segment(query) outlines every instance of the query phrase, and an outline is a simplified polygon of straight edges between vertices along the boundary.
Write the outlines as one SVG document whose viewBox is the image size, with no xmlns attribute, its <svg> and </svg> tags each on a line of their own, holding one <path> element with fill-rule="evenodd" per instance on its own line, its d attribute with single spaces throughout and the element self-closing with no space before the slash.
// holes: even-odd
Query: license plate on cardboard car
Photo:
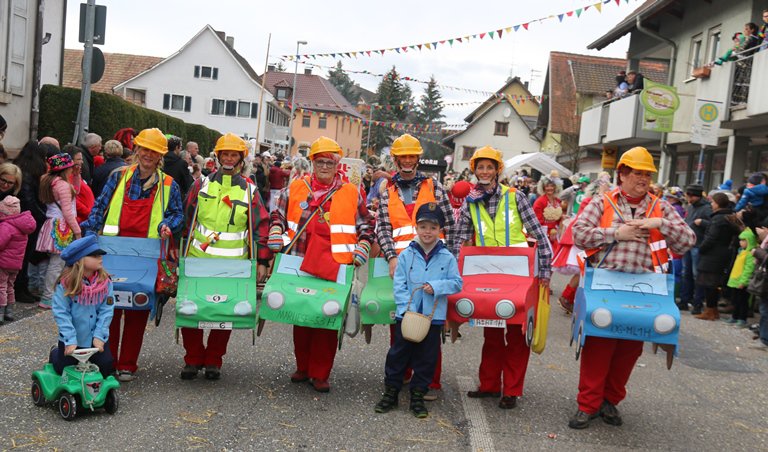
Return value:
<svg viewBox="0 0 768 452">
<path fill-rule="evenodd" d="M 505 320 L 501 319 L 469 319 L 468 323 L 470 326 L 479 327 L 502 328 L 506 326 Z"/>
</svg>

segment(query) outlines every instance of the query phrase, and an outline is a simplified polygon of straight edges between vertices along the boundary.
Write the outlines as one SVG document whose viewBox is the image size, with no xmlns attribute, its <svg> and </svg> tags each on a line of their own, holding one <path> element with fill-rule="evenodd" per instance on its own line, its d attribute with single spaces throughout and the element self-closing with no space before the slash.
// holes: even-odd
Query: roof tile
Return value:
<svg viewBox="0 0 768 452">
<path fill-rule="evenodd" d="M 111 53 L 104 53 L 105 63 L 104 75 L 100 81 L 92 85 L 92 91 L 112 94 L 114 87 L 120 83 L 133 77 L 158 64 L 164 58 L 151 56 Z M 81 64 L 84 50 L 72 49 L 65 49 L 64 54 L 62 85 L 66 87 L 81 89 L 82 85 L 82 79 Z"/>
</svg>

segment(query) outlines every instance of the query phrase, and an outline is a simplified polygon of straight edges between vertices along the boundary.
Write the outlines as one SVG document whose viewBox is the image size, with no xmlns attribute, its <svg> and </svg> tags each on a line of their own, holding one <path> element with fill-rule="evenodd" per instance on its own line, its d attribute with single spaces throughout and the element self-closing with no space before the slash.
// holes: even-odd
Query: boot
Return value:
<svg viewBox="0 0 768 452">
<path fill-rule="evenodd" d="M 9 322 L 13 322 L 16 318 L 12 316 L 11 309 L 11 305 L 6 305 L 8 306 L 3 307 L 3 314 L 1 319 L 0 320 L 1 321 Z"/>
<path fill-rule="evenodd" d="M 411 389 L 410 410 L 416 418 L 426 418 L 428 415 L 428 411 L 424 402 L 424 391 L 417 389 Z"/>
<path fill-rule="evenodd" d="M 396 387 L 387 385 L 380 401 L 376 404 L 375 409 L 375 413 L 386 413 L 390 411 L 398 406 L 398 401 L 399 391 Z"/>
<path fill-rule="evenodd" d="M 719 319 L 719 313 L 716 307 L 715 308 L 705 307 L 703 314 L 693 316 L 698 319 L 711 321 Z"/>
</svg>

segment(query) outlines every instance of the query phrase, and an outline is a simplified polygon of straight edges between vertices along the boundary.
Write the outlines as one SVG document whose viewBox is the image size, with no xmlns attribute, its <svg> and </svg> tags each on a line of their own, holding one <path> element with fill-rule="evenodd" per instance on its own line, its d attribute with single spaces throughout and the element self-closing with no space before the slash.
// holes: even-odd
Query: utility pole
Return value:
<svg viewBox="0 0 768 452">
<path fill-rule="evenodd" d="M 264 113 L 264 109 L 263 100 L 265 88 L 267 71 L 268 69 L 269 53 L 271 41 L 271 33 L 269 33 L 268 41 L 267 50 L 265 58 L 265 63 L 264 70 L 261 82 L 261 88 L 260 92 L 257 116 L 256 143 L 257 149 L 254 149 L 254 154 L 260 154 L 260 132 L 261 118 Z"/>
<path fill-rule="evenodd" d="M 91 84 L 93 53 L 94 30 L 95 18 L 95 0 L 87 0 L 86 15 L 84 53 L 82 67 L 82 83 L 81 96 L 72 144 L 84 144 L 85 135 L 89 127 L 89 122 L 91 95 Z"/>
<path fill-rule="evenodd" d="M 295 58 L 295 65 L 293 85 L 292 89 L 291 110 L 291 114 L 289 120 L 289 146 L 288 153 L 290 157 L 294 139 L 293 141 L 292 125 L 294 120 L 295 106 L 295 95 L 296 91 L 297 75 L 299 55 L 299 45 L 306 45 L 308 41 L 297 41 L 296 53 Z"/>
</svg>

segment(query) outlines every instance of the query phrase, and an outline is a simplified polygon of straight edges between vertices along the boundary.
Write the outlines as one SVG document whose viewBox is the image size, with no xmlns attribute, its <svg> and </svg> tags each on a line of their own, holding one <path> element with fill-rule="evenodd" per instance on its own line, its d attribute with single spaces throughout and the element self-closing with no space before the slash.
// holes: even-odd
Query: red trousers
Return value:
<svg viewBox="0 0 768 452">
<path fill-rule="evenodd" d="M 479 372 L 480 385 L 479 390 L 485 392 L 502 392 L 502 396 L 518 396 L 522 395 L 527 366 L 530 354 L 530 348 L 526 345 L 521 325 L 507 325 L 506 330 L 501 328 L 484 328 L 484 341 Z"/>
<path fill-rule="evenodd" d="M 114 369 L 117 371 L 123 371 L 136 372 L 138 368 L 137 361 L 142 347 L 146 325 L 150 314 L 150 310 L 134 310 L 114 309 L 114 314 L 110 326 L 110 341 L 109 339 L 110 350 L 114 360 Z M 121 318 L 122 320 L 122 336 L 121 333 Z"/>
<path fill-rule="evenodd" d="M 338 344 L 337 331 L 325 329 L 294 326 L 293 331 L 294 350 L 296 362 L 297 371 L 306 373 L 312 379 L 322 381 L 328 381 L 333 366 Z"/>
<path fill-rule="evenodd" d="M 441 344 L 437 347 L 439 347 L 439 351 L 438 358 L 432 382 L 428 386 L 429 389 L 438 390 L 442 388 L 440 381 L 441 377 L 442 363 L 442 355 Z M 395 324 L 390 324 L 390 347 L 394 342 L 394 334 Z M 412 377 L 413 371 L 409 366 L 406 370 L 404 379 L 408 380 Z"/>
<path fill-rule="evenodd" d="M 587 336 L 582 350 L 581 357 L 579 388 L 577 399 L 579 410 L 591 414 L 597 413 L 604 399 L 613 405 L 617 405 L 626 397 L 626 386 L 636 362 L 642 353 L 644 342 Z"/>
<path fill-rule="evenodd" d="M 192 328 L 181 328 L 183 343 L 186 353 L 184 358 L 185 364 L 196 366 L 211 366 L 221 368 L 222 364 L 222 358 L 226 353 L 228 342 L 231 334 L 231 330 L 210 330 L 206 347 L 203 343 L 204 330 Z"/>
<path fill-rule="evenodd" d="M 569 286 L 571 285 L 566 285 L 566 286 L 561 295 L 563 298 L 572 303 L 574 302 L 575 297 L 577 289 L 574 287 Z"/>
</svg>

